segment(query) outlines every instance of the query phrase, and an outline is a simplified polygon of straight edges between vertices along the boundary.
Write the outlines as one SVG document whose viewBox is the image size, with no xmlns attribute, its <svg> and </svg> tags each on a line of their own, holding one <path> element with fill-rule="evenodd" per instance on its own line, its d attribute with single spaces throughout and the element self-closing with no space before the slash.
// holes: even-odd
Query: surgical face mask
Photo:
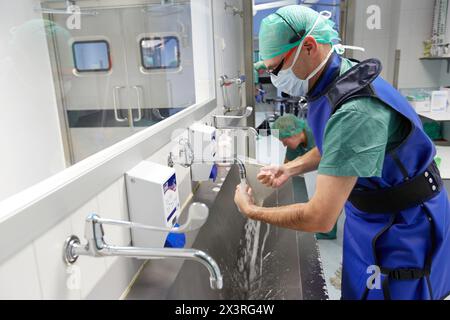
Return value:
<svg viewBox="0 0 450 320">
<path fill-rule="evenodd" d="M 304 42 L 305 38 L 310 35 L 321 18 L 329 19 L 331 16 L 330 12 L 325 11 L 320 13 L 309 32 L 305 35 L 303 39 L 299 45 L 294 59 L 291 67 L 285 70 L 281 70 L 277 75 L 271 74 L 271 78 L 273 85 L 283 92 L 292 96 L 306 96 L 309 90 L 309 80 L 315 76 L 323 67 L 327 62 L 333 52 L 333 49 L 331 49 L 324 61 L 305 79 L 299 79 L 292 70 L 298 59 Z"/>
</svg>

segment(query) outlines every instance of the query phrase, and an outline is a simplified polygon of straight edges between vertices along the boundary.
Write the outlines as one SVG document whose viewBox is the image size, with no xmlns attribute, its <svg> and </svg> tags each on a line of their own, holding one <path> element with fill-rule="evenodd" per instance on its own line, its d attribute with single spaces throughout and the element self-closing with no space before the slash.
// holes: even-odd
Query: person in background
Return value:
<svg viewBox="0 0 450 320">
<path fill-rule="evenodd" d="M 285 164 L 295 160 L 303 156 L 316 147 L 314 137 L 312 132 L 305 121 L 305 120 L 297 118 L 296 116 L 289 114 L 280 117 L 276 120 L 271 130 L 278 130 L 278 137 L 285 147 L 287 147 L 285 160 Z M 331 232 L 327 233 L 317 233 L 315 237 L 319 240 L 332 240 L 337 238 L 337 222 Z"/>
<path fill-rule="evenodd" d="M 262 61 L 261 61 L 254 63 L 254 81 L 255 99 L 257 103 L 263 103 L 264 101 L 265 92 L 262 87 L 262 85 L 259 80 L 259 76 L 262 72 L 266 71 L 266 67 Z"/>
</svg>

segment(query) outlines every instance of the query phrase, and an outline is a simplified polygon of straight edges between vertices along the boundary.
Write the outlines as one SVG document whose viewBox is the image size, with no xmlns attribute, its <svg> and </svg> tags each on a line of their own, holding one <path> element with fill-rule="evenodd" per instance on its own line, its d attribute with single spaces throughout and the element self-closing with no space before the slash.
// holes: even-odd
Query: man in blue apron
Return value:
<svg viewBox="0 0 450 320">
<path fill-rule="evenodd" d="M 339 40 L 328 13 L 318 13 L 304 6 L 287 6 L 263 20 L 260 33 L 260 53 L 275 86 L 293 96 L 307 96 L 309 106 L 308 121 L 313 132 L 317 147 L 299 159 L 279 167 L 264 167 L 258 177 L 263 184 L 278 188 L 292 176 L 319 169 L 315 196 L 307 203 L 275 208 L 263 208 L 255 206 L 252 200 L 252 189 L 237 187 L 235 201 L 241 212 L 250 218 L 279 226 L 307 232 L 329 232 L 333 227 L 345 206 L 345 216 L 342 287 L 342 299 L 361 299 L 432 300 L 446 298 L 450 293 L 450 209 L 448 197 L 434 160 L 436 153 L 435 146 L 424 132 L 420 119 L 404 97 L 379 76 L 382 66 L 378 60 L 370 59 L 357 64 L 341 57 L 343 46 L 337 44 Z"/>
</svg>

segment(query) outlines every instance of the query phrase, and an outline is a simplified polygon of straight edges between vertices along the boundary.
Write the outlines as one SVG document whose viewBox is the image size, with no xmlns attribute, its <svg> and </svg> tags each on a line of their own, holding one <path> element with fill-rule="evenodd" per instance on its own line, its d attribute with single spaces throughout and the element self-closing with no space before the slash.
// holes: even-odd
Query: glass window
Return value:
<svg viewBox="0 0 450 320">
<path fill-rule="evenodd" d="M 167 36 L 165 37 L 161 37 L 143 38 L 140 42 L 142 65 L 146 70 L 167 69 L 178 69 L 180 66 L 180 54 L 179 41 L 177 37 L 173 36 Z"/>
<path fill-rule="evenodd" d="M 67 14 L 66 1 L 0 1 L 0 87 L 0 100 L 3 106 L 0 121 L 0 145 L 5 151 L 0 158 L 0 167 L 4 168 L 1 178 L 9 183 L 0 183 L 0 201 L 36 184 L 71 165 L 79 162 L 147 128 L 164 121 L 185 109 L 195 105 L 205 104 L 215 98 L 216 84 L 213 35 L 212 0 L 171 1 L 139 0 L 132 6 L 105 6 L 103 1 L 78 1 L 82 15 Z M 30 158 L 33 162 L 32 170 L 25 170 Z M 23 12 L 35 13 L 29 17 Z M 5 121 L 14 118 L 21 121 Z M 155 68 L 157 72 L 145 68 Z M 15 135 L 10 132 L 22 132 Z"/>
<path fill-rule="evenodd" d="M 72 46 L 73 50 L 74 61 L 75 69 L 79 72 L 94 72 L 109 71 L 111 68 L 111 63 L 109 45 L 107 41 L 103 40 L 97 41 L 80 41 L 74 42 Z"/>
</svg>

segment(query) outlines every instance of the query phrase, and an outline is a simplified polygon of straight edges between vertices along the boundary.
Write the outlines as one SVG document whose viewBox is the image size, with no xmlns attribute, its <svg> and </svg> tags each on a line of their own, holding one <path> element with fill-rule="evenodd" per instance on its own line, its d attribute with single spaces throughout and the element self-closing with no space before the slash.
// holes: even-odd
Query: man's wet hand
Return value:
<svg viewBox="0 0 450 320">
<path fill-rule="evenodd" d="M 279 188 L 285 184 L 289 179 L 290 175 L 287 169 L 283 166 L 269 166 L 261 169 L 259 175 L 258 173 L 257 178 L 263 185 L 274 188 Z"/>
<path fill-rule="evenodd" d="M 238 185 L 236 188 L 235 196 L 234 200 L 240 212 L 250 218 L 251 210 L 251 209 L 254 204 L 254 199 L 252 193 L 252 189 L 247 186 L 247 184 L 244 188 L 242 185 Z"/>
</svg>

